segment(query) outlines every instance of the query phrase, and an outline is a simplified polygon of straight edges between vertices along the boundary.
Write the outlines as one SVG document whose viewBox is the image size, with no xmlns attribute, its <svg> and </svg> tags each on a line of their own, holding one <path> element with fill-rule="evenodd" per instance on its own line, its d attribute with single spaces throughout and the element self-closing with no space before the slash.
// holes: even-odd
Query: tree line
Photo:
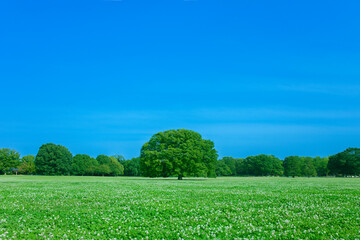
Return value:
<svg viewBox="0 0 360 240">
<path fill-rule="evenodd" d="M 282 160 L 272 155 L 263 155 L 251 156 L 244 159 L 240 158 L 225 157 L 219 160 L 218 159 L 216 171 L 217 176 L 294 176 L 305 177 L 328 176 L 330 172 L 328 168 L 329 157 L 310 157 L 290 156 Z"/>
<path fill-rule="evenodd" d="M 140 156 L 127 160 L 121 155 L 110 156 L 100 155 L 94 158 L 86 154 L 77 154 L 73 156 L 68 149 L 63 146 L 50 143 L 41 146 L 36 157 L 32 155 L 28 155 L 21 157 L 17 151 L 5 148 L 0 149 L 0 174 L 14 174 L 15 171 L 21 174 L 60 175 L 91 176 L 143 176 L 140 164 Z M 289 156 L 282 160 L 272 155 L 259 155 L 242 158 L 224 157 L 216 161 L 215 172 L 217 176 L 295 176 L 304 177 L 327 176 L 356 176 L 360 175 L 360 148 L 349 148 L 344 151 L 328 157 L 311 157 Z"/>
<path fill-rule="evenodd" d="M 180 180 L 184 177 L 246 176 L 304 176 L 308 177 L 321 176 L 360 176 L 360 148 L 349 148 L 344 151 L 328 157 L 311 157 L 289 156 L 282 160 L 272 155 L 259 155 L 242 158 L 224 157 L 219 160 L 212 141 L 202 139 L 201 135 L 193 131 L 182 129 L 161 132 L 153 135 L 149 141 L 145 143 L 141 149 L 139 157 L 126 160 L 122 155 L 109 156 L 105 155 L 99 155 L 94 158 L 86 154 L 78 154 L 74 156 L 66 147 L 52 143 L 42 144 L 36 156 L 28 155 L 21 158 L 17 151 L 6 148 L 0 149 L 0 174 L 14 174 L 65 175 L 90 176 L 130 176 L 163 177 L 176 176 Z"/>
<path fill-rule="evenodd" d="M 127 160 L 121 155 L 110 156 L 104 155 L 99 155 L 95 158 L 92 157 L 86 154 L 76 154 L 75 156 L 64 146 L 48 143 L 41 146 L 36 156 L 28 155 L 21 158 L 19 153 L 14 150 L 6 148 L 0 149 L 0 174 L 27 174 L 50 175 L 64 175 L 87 176 L 140 176 L 139 158 L 134 158 Z"/>
<path fill-rule="evenodd" d="M 216 172 L 217 176 L 289 176 L 296 177 L 294 176 L 304 177 L 327 176 L 360 176 L 360 148 L 348 148 L 342 152 L 326 157 L 311 157 L 289 156 L 282 160 L 272 155 L 264 155 L 250 156 L 245 159 L 241 158 L 225 157 L 217 161 Z"/>
</svg>

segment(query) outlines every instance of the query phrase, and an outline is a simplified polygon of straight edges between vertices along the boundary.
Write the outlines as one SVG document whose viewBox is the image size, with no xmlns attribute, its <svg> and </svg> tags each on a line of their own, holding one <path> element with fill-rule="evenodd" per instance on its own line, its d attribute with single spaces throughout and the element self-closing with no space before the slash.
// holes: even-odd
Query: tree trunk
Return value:
<svg viewBox="0 0 360 240">
<path fill-rule="evenodd" d="M 181 175 L 179 175 L 178 178 L 178 180 L 183 180 L 183 176 Z"/>
</svg>

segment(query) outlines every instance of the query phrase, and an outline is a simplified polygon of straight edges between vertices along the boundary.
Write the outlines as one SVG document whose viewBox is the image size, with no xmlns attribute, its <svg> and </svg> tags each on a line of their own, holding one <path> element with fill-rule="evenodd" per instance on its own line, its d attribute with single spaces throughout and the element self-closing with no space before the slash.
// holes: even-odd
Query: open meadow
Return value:
<svg viewBox="0 0 360 240">
<path fill-rule="evenodd" d="M 360 178 L 319 178 L 243 177 L 208 179 L 187 179 L 180 181 L 173 179 L 160 179 L 113 177 L 59 177 L 37 176 L 0 176 L 0 239 L 46 239 L 51 238 L 74 239 L 205 239 L 272 239 L 360 239 Z"/>
</svg>

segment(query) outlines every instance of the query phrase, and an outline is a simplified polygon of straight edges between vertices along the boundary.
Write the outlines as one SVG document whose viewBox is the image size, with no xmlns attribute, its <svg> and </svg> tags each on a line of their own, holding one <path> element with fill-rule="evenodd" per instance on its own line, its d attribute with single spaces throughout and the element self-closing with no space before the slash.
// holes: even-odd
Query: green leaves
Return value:
<svg viewBox="0 0 360 240">
<path fill-rule="evenodd" d="M 140 176 L 140 157 L 136 157 L 138 158 L 133 158 L 129 160 L 123 161 L 122 163 L 124 167 L 124 175 L 127 176 Z"/>
<path fill-rule="evenodd" d="M 214 175 L 217 155 L 213 142 L 209 140 L 203 140 L 200 134 L 193 131 L 182 129 L 177 130 L 170 130 L 153 135 L 149 142 L 145 143 L 141 149 L 140 164 L 141 171 L 144 176 L 151 177 L 158 177 L 179 176 L 179 178 L 186 176 L 206 176 Z"/>
<path fill-rule="evenodd" d="M 94 167 L 98 166 L 98 162 L 93 158 L 88 155 L 84 154 L 78 154 L 73 157 L 72 173 L 74 175 L 92 175 L 93 173 L 92 167 Z"/>
<path fill-rule="evenodd" d="M 24 174 L 34 174 L 36 172 L 36 168 L 34 160 L 35 160 L 35 156 L 31 155 L 27 155 L 22 158 L 18 167 L 19 171 L 19 173 Z"/>
<path fill-rule="evenodd" d="M 71 175 L 71 169 L 73 162 L 73 157 L 70 151 L 64 146 L 58 145 L 51 143 L 47 143 L 49 144 L 44 144 L 40 147 L 37 155 L 35 159 L 35 164 L 37 169 L 37 173 L 43 175 Z"/>
<path fill-rule="evenodd" d="M 337 175 L 359 175 L 360 173 L 360 149 L 358 148 L 349 148 L 342 152 L 329 157 L 328 167 L 330 171 L 330 174 Z"/>
<path fill-rule="evenodd" d="M 326 176 L 328 171 L 326 166 L 327 162 L 327 158 L 323 158 L 317 157 L 315 158 L 309 157 L 289 156 L 284 159 L 284 175 L 287 176 L 304 176 L 308 177 L 317 176 Z"/>
<path fill-rule="evenodd" d="M 17 168 L 17 167 L 20 162 L 20 154 L 16 151 L 11 149 L 5 148 L 1 149 L 0 150 L 0 173 L 4 173 L 8 170 Z"/>
<path fill-rule="evenodd" d="M 283 170 L 282 161 L 276 157 L 272 155 L 266 155 L 262 154 L 260 155 L 247 157 L 244 161 L 244 166 L 246 167 L 246 171 L 248 175 L 261 176 L 276 176 L 281 175 L 283 174 Z"/>
</svg>

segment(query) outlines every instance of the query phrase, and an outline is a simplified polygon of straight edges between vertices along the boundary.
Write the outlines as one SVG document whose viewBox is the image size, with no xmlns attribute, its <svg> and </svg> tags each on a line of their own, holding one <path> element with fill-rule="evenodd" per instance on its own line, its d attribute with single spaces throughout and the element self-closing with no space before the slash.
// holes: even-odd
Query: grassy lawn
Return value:
<svg viewBox="0 0 360 240">
<path fill-rule="evenodd" d="M 56 177 L 34 176 L 0 176 L 0 239 L 20 238 L 27 239 L 53 238 L 74 239 L 180 239 L 203 239 L 207 238 L 226 239 L 242 238 L 267 239 L 273 238 L 284 239 L 360 239 L 360 178 L 279 178 L 274 177 L 246 178 L 189 179 L 181 181 L 173 179 L 158 179 L 115 177 Z"/>
</svg>

